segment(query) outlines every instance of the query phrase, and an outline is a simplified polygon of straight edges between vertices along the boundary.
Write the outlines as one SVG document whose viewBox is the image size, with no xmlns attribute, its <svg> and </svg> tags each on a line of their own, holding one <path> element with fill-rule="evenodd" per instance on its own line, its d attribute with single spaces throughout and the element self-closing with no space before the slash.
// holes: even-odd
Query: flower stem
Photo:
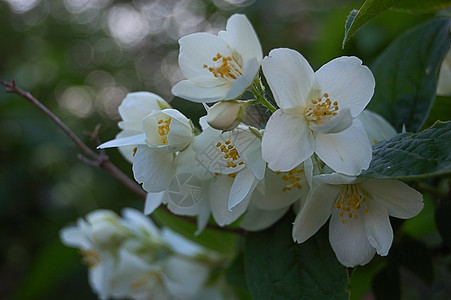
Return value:
<svg viewBox="0 0 451 300">
<path fill-rule="evenodd" d="M 273 113 L 277 110 L 266 98 L 265 95 L 265 90 L 259 77 L 257 76 L 254 81 L 252 85 L 250 90 L 254 95 L 257 99 L 251 100 L 251 104 L 261 104 L 264 106 Z"/>
</svg>

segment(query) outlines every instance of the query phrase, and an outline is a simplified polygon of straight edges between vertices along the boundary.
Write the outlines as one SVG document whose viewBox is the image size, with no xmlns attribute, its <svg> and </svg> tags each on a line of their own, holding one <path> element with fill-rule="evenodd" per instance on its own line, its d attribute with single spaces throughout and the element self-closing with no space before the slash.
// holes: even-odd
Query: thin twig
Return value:
<svg viewBox="0 0 451 300">
<path fill-rule="evenodd" d="M 99 150 L 97 153 L 92 150 L 54 114 L 44 105 L 28 92 L 17 87 L 14 80 L 7 82 L 0 80 L 0 84 L 6 87 L 5 92 L 14 93 L 28 100 L 46 114 L 81 150 L 86 156 L 79 154 L 77 156 L 82 162 L 88 165 L 104 169 L 131 191 L 143 199 L 146 200 L 147 193 L 134 181 L 114 165 L 109 159 L 104 150 Z M 231 228 L 223 227 L 213 224 L 207 224 L 207 227 L 213 229 L 220 231 L 237 233 L 242 235 L 246 234 L 244 230 L 237 228 Z M 98 137 L 98 132 L 101 125 L 97 125 L 91 134 L 91 138 L 95 141 L 96 145 L 100 145 L 100 141 Z M 196 224 L 197 223 L 195 218 L 187 216 L 181 216 L 177 215 L 177 217 L 190 223 Z M 160 206 L 160 208 L 171 214 L 173 213 L 165 206 Z"/>
</svg>

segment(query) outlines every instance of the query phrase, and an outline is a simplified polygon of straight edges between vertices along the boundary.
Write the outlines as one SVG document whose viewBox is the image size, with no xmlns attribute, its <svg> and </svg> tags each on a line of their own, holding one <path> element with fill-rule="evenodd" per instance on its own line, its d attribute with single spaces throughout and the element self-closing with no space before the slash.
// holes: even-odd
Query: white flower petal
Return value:
<svg viewBox="0 0 451 300">
<path fill-rule="evenodd" d="M 313 136 L 310 129 L 304 119 L 293 115 L 286 114 L 281 110 L 277 110 L 270 118 L 266 126 L 262 140 L 262 155 L 264 160 L 268 162 L 268 167 L 275 171 L 289 171 L 311 156 L 315 150 Z"/>
<path fill-rule="evenodd" d="M 165 292 L 161 287 L 160 274 L 161 272 L 159 268 L 148 263 L 138 256 L 122 247 L 118 254 L 118 258 L 114 270 L 110 269 L 111 283 L 111 290 L 105 299 L 113 297 L 121 298 L 128 297 L 137 298 L 145 294 L 154 296 L 156 294 L 160 295 Z"/>
<path fill-rule="evenodd" d="M 437 95 L 444 96 L 451 96 L 451 49 L 450 49 L 444 59 L 441 65 L 437 83 Z"/>
<path fill-rule="evenodd" d="M 348 108 L 344 108 L 344 109 L 339 110 L 338 114 L 332 118 L 326 124 L 319 126 L 310 125 L 310 128 L 315 131 L 320 132 L 324 134 L 331 133 L 337 133 L 342 131 L 348 128 L 352 125 L 353 119 Z"/>
<path fill-rule="evenodd" d="M 162 238 L 172 249 L 175 253 L 183 255 L 193 257 L 203 252 L 203 248 L 199 245 L 185 238 L 179 234 L 164 226 L 161 230 L 161 234 Z"/>
<path fill-rule="evenodd" d="M 163 278 L 165 284 L 172 295 L 178 298 L 184 299 L 188 299 L 195 295 L 201 288 L 207 279 L 209 272 L 209 267 L 194 260 L 190 260 L 174 256 L 171 256 L 166 262 L 164 269 L 164 274 Z"/>
<path fill-rule="evenodd" d="M 163 199 L 167 197 L 166 192 L 167 191 L 160 191 L 162 192 L 152 193 L 147 193 L 144 210 L 144 213 L 147 215 L 151 214 L 157 208 L 163 203 Z"/>
<path fill-rule="evenodd" d="M 364 110 L 358 117 L 364 127 L 369 139 L 371 144 L 375 144 L 381 141 L 394 137 L 397 133 L 391 124 L 382 117 L 375 113 L 368 110 Z"/>
<path fill-rule="evenodd" d="M 266 162 L 262 159 L 261 140 L 248 130 L 235 129 L 234 133 L 234 143 L 237 150 L 240 156 L 244 162 L 247 168 L 250 168 L 254 174 L 256 178 L 260 180 L 264 178 L 266 167 Z"/>
<path fill-rule="evenodd" d="M 353 184 L 359 182 L 359 178 L 358 180 L 356 176 L 351 176 L 339 173 L 332 173 L 330 174 L 322 174 L 314 176 L 314 179 L 320 182 L 334 185 Z"/>
<path fill-rule="evenodd" d="M 237 173 L 237 174 L 231 188 L 229 197 L 228 202 L 228 209 L 231 210 L 245 199 L 249 197 L 255 188 L 258 182 L 258 180 L 249 168 L 245 168 Z"/>
<path fill-rule="evenodd" d="M 98 146 L 97 149 L 104 149 L 108 148 L 126 146 L 130 146 L 145 145 L 145 134 L 141 133 L 136 135 L 117 138 L 110 141 L 104 143 Z"/>
<path fill-rule="evenodd" d="M 197 218 L 197 225 L 198 227 L 194 235 L 197 236 L 202 233 L 202 232 L 206 227 L 210 218 L 211 211 L 208 199 L 205 200 L 200 203 Z"/>
<path fill-rule="evenodd" d="M 386 208 L 381 204 L 371 199 L 367 199 L 366 203 L 368 211 L 363 214 L 365 224 L 365 228 L 369 242 L 376 250 L 379 255 L 386 256 L 391 246 L 393 239 L 393 232 L 388 215 Z"/>
<path fill-rule="evenodd" d="M 133 158 L 134 150 L 135 149 L 137 145 L 133 145 L 129 146 L 122 146 L 118 147 L 118 149 L 122 155 L 127 161 L 131 163 L 133 162 Z M 137 135 L 142 133 L 142 131 L 128 130 L 123 130 L 117 134 L 115 139 L 118 139 L 131 136 Z"/>
<path fill-rule="evenodd" d="M 309 191 L 309 186 L 306 178 L 301 179 L 299 183 L 301 184 L 301 189 L 296 188 L 289 190 L 283 190 L 288 184 L 288 182 L 283 180 L 283 176 L 286 176 L 286 173 L 278 173 L 268 170 L 265 176 L 265 184 L 263 192 L 256 190 L 252 196 L 251 200 L 258 208 L 266 210 L 277 210 L 289 206 L 297 200 L 301 199 L 305 200 Z"/>
<path fill-rule="evenodd" d="M 326 134 L 316 133 L 315 139 L 316 145 L 316 149 L 315 151 L 319 158 L 335 171 L 348 175 L 358 175 L 364 169 L 368 169 L 372 156 L 372 149 L 364 128 L 358 120 L 354 120 L 352 125 L 347 129 L 341 132 L 333 134 Z"/>
<path fill-rule="evenodd" d="M 372 198 L 387 208 L 388 214 L 394 217 L 405 219 L 416 216 L 422 209 L 424 205 L 423 202 L 423 195 L 399 180 L 367 179 L 359 184 L 364 191 L 371 195 Z"/>
<path fill-rule="evenodd" d="M 285 214 L 288 210 L 289 206 L 280 209 L 274 210 L 267 210 L 261 209 L 251 203 L 250 204 L 246 213 L 240 223 L 240 227 L 246 230 L 253 231 L 257 231 L 265 229 L 271 226 Z"/>
<path fill-rule="evenodd" d="M 159 235 L 159 230 L 157 226 L 147 217 L 141 212 L 135 209 L 129 208 L 124 208 L 122 211 L 123 220 L 126 226 L 134 231 L 144 231 L 149 234 L 153 234 L 157 236 Z"/>
<path fill-rule="evenodd" d="M 243 75 L 239 77 L 235 80 L 227 93 L 223 99 L 228 100 L 234 99 L 238 97 L 245 92 L 247 88 L 251 85 L 258 72 L 260 65 L 257 59 L 253 58 L 245 63 L 243 70 Z"/>
<path fill-rule="evenodd" d="M 245 211 L 248 205 L 250 198 L 244 199 L 241 203 L 236 206 L 230 211 L 228 208 L 228 204 L 229 196 L 232 184 L 234 179 L 229 176 L 225 175 L 218 175 L 215 180 L 210 183 L 208 190 L 208 198 L 213 216 L 216 222 L 220 226 L 228 225 L 233 222 L 241 216 Z"/>
<path fill-rule="evenodd" d="M 199 82 L 198 78 L 212 78 L 217 85 L 225 81 L 221 78 L 215 78 L 211 72 L 206 68 L 204 68 L 204 65 L 211 66 L 213 63 L 213 58 L 219 53 L 223 56 L 231 56 L 231 51 L 225 41 L 217 36 L 212 34 L 200 32 L 187 35 L 179 39 L 180 48 L 179 57 L 179 65 L 182 72 L 188 80 Z"/>
<path fill-rule="evenodd" d="M 135 92 L 133 93 L 128 93 L 118 108 L 119 113 L 122 119 L 118 124 L 121 129 L 125 129 L 138 131 L 142 131 L 142 119 L 155 110 L 159 110 L 170 107 L 168 103 L 164 99 L 157 95 L 153 93 L 147 92 Z"/>
<path fill-rule="evenodd" d="M 162 153 L 145 146 L 139 146 L 133 160 L 133 173 L 136 181 L 143 184 L 143 188 L 148 192 L 160 192 L 167 189 L 169 183 L 175 174 L 175 170 L 173 164 L 173 154 Z"/>
<path fill-rule="evenodd" d="M 349 108 L 353 117 L 355 117 L 360 114 L 369 102 L 374 92 L 375 82 L 374 78 L 368 67 L 362 65 L 362 61 L 355 57 L 340 57 L 331 61 L 324 65 L 315 73 L 316 77 L 320 84 L 323 92 L 328 94 L 332 102 L 337 101 L 339 109 L 345 108 Z"/>
<path fill-rule="evenodd" d="M 175 85 L 172 89 L 172 93 L 176 96 L 184 98 L 194 102 L 202 102 L 209 103 L 214 102 L 225 99 L 226 96 L 230 88 L 231 87 L 225 84 L 216 86 L 208 87 L 204 87 L 196 85 L 192 82 L 187 80 L 182 80 Z"/>
<path fill-rule="evenodd" d="M 60 238 L 64 245 L 84 249 L 88 249 L 92 246 L 85 234 L 79 227 L 75 226 L 69 226 L 71 227 L 66 227 L 61 230 L 60 233 Z"/>
<path fill-rule="evenodd" d="M 365 229 L 363 214 L 359 214 L 357 219 L 351 219 L 345 224 L 342 223 L 342 219 L 339 215 L 337 210 L 332 213 L 329 226 L 329 239 L 332 247 L 340 263 L 348 267 L 354 267 L 357 265 L 365 265 L 371 260 L 375 253 L 375 250 L 368 240 Z"/>
<path fill-rule="evenodd" d="M 234 14 L 228 19 L 226 27 L 226 31 L 222 31 L 218 33 L 218 36 L 226 41 L 229 46 L 241 55 L 244 62 L 245 62 L 253 58 L 257 58 L 259 64 L 263 57 L 262 50 L 259 40 L 256 33 L 251 24 L 245 15 L 238 14 Z"/>
<path fill-rule="evenodd" d="M 326 222 L 331 214 L 333 208 L 333 204 L 337 198 L 338 194 L 340 191 L 340 187 L 336 187 L 331 185 L 322 185 L 312 193 L 303 206 L 297 215 L 293 224 L 292 236 L 294 241 L 300 243 L 304 242 L 316 233 Z"/>
<path fill-rule="evenodd" d="M 278 106 L 286 112 L 295 112 L 302 115 L 306 101 L 314 82 L 314 73 L 309 64 L 303 56 L 294 50 L 283 48 L 272 50 L 267 57 L 263 58 L 262 66 L 263 72 L 267 80 Z"/>
<path fill-rule="evenodd" d="M 113 274 L 114 266 L 114 260 L 111 255 L 106 253 L 102 253 L 101 262 L 91 269 L 90 270 L 88 275 L 88 279 L 92 288 L 98 295 L 100 299 L 107 299 L 110 295 L 112 293 L 113 285 L 111 285 L 111 278 Z"/>
</svg>

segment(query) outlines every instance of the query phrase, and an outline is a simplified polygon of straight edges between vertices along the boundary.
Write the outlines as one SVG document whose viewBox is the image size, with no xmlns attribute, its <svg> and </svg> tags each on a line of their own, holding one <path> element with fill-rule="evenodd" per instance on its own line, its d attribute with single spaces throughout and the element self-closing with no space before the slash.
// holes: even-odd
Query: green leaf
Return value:
<svg viewBox="0 0 451 300">
<path fill-rule="evenodd" d="M 243 251 L 240 251 L 236 257 L 229 266 L 226 271 L 226 276 L 227 282 L 241 289 L 248 290 L 245 274 L 244 259 L 244 255 Z"/>
<path fill-rule="evenodd" d="M 345 25 L 345 33 L 344 38 L 342 44 L 342 49 L 348 41 L 356 31 L 371 19 L 383 12 L 389 8 L 395 3 L 400 0 L 366 0 L 359 10 L 352 10 L 347 19 Z"/>
<path fill-rule="evenodd" d="M 349 299 L 349 293 L 347 287 L 349 283 L 347 269 L 338 262 L 334 253 L 329 244 L 327 226 L 323 226 L 323 228 L 307 241 L 301 244 L 294 243 L 291 234 L 294 215 L 290 213 L 270 228 L 263 231 L 250 233 L 246 236 L 244 258 L 247 281 L 249 289 L 254 299 Z"/>
<path fill-rule="evenodd" d="M 450 46 L 450 29 L 451 21 L 447 19 L 435 19 L 408 31 L 396 39 L 378 58 L 371 69 L 372 69 L 376 82 L 375 94 L 368 108 L 380 114 L 386 119 L 400 132 L 404 124 L 407 131 L 416 132 L 420 129 L 427 118 L 432 106 L 436 92 L 438 72 L 442 62 Z"/>
<path fill-rule="evenodd" d="M 441 9 L 445 9 L 451 6 L 451 0 L 426 0 L 428 1 L 422 0 L 401 0 L 392 7 L 395 9 L 401 11 L 417 13 L 424 12 L 430 12 Z"/>
<path fill-rule="evenodd" d="M 440 200 L 435 211 L 435 217 L 437 228 L 444 242 L 451 248 L 451 198 L 445 199 Z"/>
<path fill-rule="evenodd" d="M 219 252 L 231 258 L 235 257 L 236 245 L 238 238 L 238 234 L 229 232 L 214 230 L 215 229 L 206 228 L 199 236 L 194 236 L 197 229 L 197 225 L 183 220 L 176 216 L 161 209 L 157 209 L 152 215 L 156 217 L 157 221 L 161 223 L 187 238 L 205 247 Z"/>
<path fill-rule="evenodd" d="M 414 134 L 410 133 L 405 133 L 399 134 L 391 139 L 379 143 L 373 146 L 373 157 L 368 169 L 362 172 L 361 176 L 365 177 L 378 178 L 412 179 L 436 176 L 451 173 L 451 122 L 436 122 L 433 126 L 419 133 Z"/>
</svg>

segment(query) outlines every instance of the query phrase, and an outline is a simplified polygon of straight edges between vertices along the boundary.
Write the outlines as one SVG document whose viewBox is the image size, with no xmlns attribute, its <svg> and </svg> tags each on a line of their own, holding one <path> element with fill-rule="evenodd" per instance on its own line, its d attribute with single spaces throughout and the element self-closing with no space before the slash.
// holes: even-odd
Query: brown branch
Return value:
<svg viewBox="0 0 451 300">
<path fill-rule="evenodd" d="M 14 93 L 24 98 L 29 101 L 41 110 L 77 145 L 86 156 L 79 154 L 77 156 L 82 162 L 88 165 L 104 169 L 131 191 L 143 199 L 146 200 L 147 193 L 134 181 L 114 165 L 109 159 L 104 150 L 99 150 L 97 153 L 92 150 L 71 130 L 54 114 L 44 105 L 28 92 L 17 87 L 14 80 L 7 82 L 0 80 L 0 84 L 6 87 L 5 91 L 9 93 Z M 221 231 L 237 233 L 242 235 L 246 234 L 244 230 L 237 228 L 229 228 L 223 227 L 213 224 L 207 224 L 207 227 L 213 229 Z M 100 141 L 98 137 L 98 132 L 101 125 L 97 125 L 91 134 L 91 138 L 95 141 L 96 145 L 100 145 Z M 177 215 L 177 217 L 185 221 L 195 224 L 197 223 L 195 218 L 186 216 Z M 169 213 L 173 213 L 165 206 L 160 206 L 160 209 L 162 209 Z"/>
</svg>

